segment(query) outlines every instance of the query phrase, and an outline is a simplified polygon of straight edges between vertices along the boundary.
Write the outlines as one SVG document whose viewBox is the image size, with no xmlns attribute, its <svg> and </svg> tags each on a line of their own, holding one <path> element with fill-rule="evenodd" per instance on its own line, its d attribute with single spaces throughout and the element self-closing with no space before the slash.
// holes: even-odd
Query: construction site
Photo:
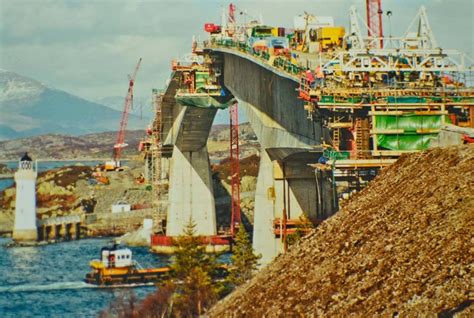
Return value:
<svg viewBox="0 0 474 318">
<path fill-rule="evenodd" d="M 164 86 L 151 89 L 152 120 L 144 130 L 127 139 L 127 125 L 132 111 L 136 81 L 142 62 L 141 56 L 130 74 L 118 131 L 99 137 L 81 145 L 85 150 L 98 139 L 113 151 L 109 159 L 99 158 L 86 166 L 80 162 L 43 171 L 26 152 L 19 161 L 13 184 L 0 193 L 0 234 L 9 234 L 21 246 L 31 246 L 89 237 L 114 237 L 113 247 L 101 248 L 102 261 L 91 267 L 87 282 L 103 283 L 100 273 L 117 268 L 115 276 L 129 282 L 130 269 L 139 268 L 131 283 L 157 284 L 156 299 L 148 297 L 148 305 L 167 305 L 162 314 L 181 316 L 173 307 L 185 293 L 185 284 L 196 285 L 196 306 L 200 317 L 282 317 L 409 316 L 468 317 L 473 316 L 474 208 L 474 60 L 462 51 L 442 46 L 430 23 L 429 9 L 421 5 L 407 25 L 396 24 L 397 35 L 392 35 L 392 12 L 384 8 L 384 0 L 366 0 L 346 9 L 345 21 L 304 11 L 292 19 L 292 25 L 266 24 L 258 12 L 231 4 L 215 9 L 215 21 L 200 21 L 202 28 L 191 40 L 188 53 L 169 62 L 169 76 Z M 153 256 L 163 264 L 145 269 L 132 262 L 130 249 L 116 248 L 120 244 L 141 248 L 137 257 Z M 201 258 L 211 273 L 211 263 L 225 274 L 214 279 L 196 265 L 176 267 L 178 256 L 188 261 Z M 239 270 L 237 262 L 249 271 L 239 282 L 228 280 Z M 153 270 L 180 276 L 154 275 L 152 282 L 144 279 Z M 245 248 L 251 261 L 232 258 Z M 215 125 L 217 117 L 225 112 L 227 124 Z M 198 253 L 185 255 L 183 246 Z M 472 44 L 472 33 L 462 38 Z M 131 314 L 137 298 L 130 299 Z M 201 296 L 197 285 L 207 288 Z"/>
<path fill-rule="evenodd" d="M 431 148 L 472 143 L 474 139 L 474 77 L 473 60 L 461 52 L 439 46 L 430 24 L 426 7 L 421 7 L 402 36 L 384 36 L 382 0 L 366 0 L 366 17 L 362 18 L 355 7 L 348 8 L 349 28 L 337 24 L 333 17 L 305 14 L 295 17 L 292 27 L 268 26 L 231 3 L 222 13 L 221 23 L 205 23 L 204 28 L 207 35 L 205 40 L 193 39 L 190 53 L 183 58 L 172 61 L 170 78 L 166 88 L 152 91 L 155 116 L 140 147 L 145 163 L 144 179 L 153 186 L 153 205 L 157 211 L 152 239 L 152 250 L 169 254 L 172 237 L 180 235 L 189 219 L 197 223 L 197 235 L 203 236 L 211 251 L 225 250 L 231 243 L 236 229 L 241 223 L 238 108 L 243 108 L 260 144 L 260 161 L 256 187 L 253 229 L 253 248 L 262 256 L 262 264 L 268 264 L 279 254 L 288 250 L 287 238 L 297 230 L 306 217 L 316 226 L 337 212 L 341 205 L 366 186 L 385 168 L 393 164 L 401 155 L 425 151 Z M 230 120 L 230 195 L 232 200 L 229 222 L 225 228 L 216 226 L 216 212 L 207 142 L 214 117 L 218 109 L 228 109 Z"/>
</svg>

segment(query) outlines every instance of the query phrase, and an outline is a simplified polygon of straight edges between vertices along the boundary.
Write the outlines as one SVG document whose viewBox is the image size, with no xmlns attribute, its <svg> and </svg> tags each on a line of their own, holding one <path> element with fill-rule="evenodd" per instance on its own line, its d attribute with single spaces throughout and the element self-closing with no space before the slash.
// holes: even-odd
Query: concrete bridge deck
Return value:
<svg viewBox="0 0 474 318">
<path fill-rule="evenodd" d="M 239 106 L 245 109 L 251 125 L 262 147 L 255 202 L 254 245 L 256 252 L 263 254 L 262 263 L 269 263 L 283 248 L 282 238 L 277 238 L 274 232 L 274 220 L 282 217 L 283 213 L 289 213 L 292 219 L 297 219 L 303 214 L 315 219 L 325 218 L 333 213 L 333 209 L 328 175 L 316 176 L 308 164 L 317 162 L 318 154 L 308 153 L 321 143 L 327 135 L 320 124 L 308 120 L 303 102 L 298 97 L 298 78 L 251 55 L 231 49 L 209 47 L 206 53 L 220 62 L 212 67 L 220 68 L 219 83 L 239 101 Z M 167 217 L 167 236 L 181 235 L 185 226 L 191 218 L 196 224 L 197 235 L 216 235 L 215 204 L 207 147 L 207 140 L 216 111 L 215 109 L 180 105 L 174 97 L 183 84 L 179 71 L 175 71 L 162 99 L 162 129 L 164 144 L 173 148 L 170 164 L 169 201 Z M 317 203 L 317 193 L 322 199 L 323 203 Z M 292 149 L 289 154 L 284 151 L 288 149 Z M 285 159 L 292 158 L 291 162 Z"/>
</svg>

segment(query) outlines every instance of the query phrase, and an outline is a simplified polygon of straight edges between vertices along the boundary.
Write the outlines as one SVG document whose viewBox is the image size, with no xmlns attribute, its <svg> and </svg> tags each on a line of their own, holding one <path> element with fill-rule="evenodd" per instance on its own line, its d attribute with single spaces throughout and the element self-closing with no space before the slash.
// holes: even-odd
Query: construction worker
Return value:
<svg viewBox="0 0 474 318">
<path fill-rule="evenodd" d="M 324 74 L 320 66 L 317 66 L 317 67 L 315 71 L 316 75 L 316 85 L 319 86 L 323 86 L 324 82 Z"/>
<path fill-rule="evenodd" d="M 310 69 L 308 68 L 305 73 L 306 80 L 310 88 L 314 88 L 315 86 L 315 79 Z"/>
</svg>

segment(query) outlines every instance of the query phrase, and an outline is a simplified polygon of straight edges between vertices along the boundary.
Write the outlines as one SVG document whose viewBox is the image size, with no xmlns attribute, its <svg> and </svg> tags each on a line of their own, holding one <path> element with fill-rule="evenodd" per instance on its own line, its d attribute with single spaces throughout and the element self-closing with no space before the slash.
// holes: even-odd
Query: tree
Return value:
<svg viewBox="0 0 474 318">
<path fill-rule="evenodd" d="M 172 315 L 173 298 L 175 294 L 177 288 L 175 284 L 172 280 L 168 280 L 158 286 L 156 292 L 147 296 L 142 302 L 138 310 L 138 317 L 154 318 L 171 317 Z"/>
<path fill-rule="evenodd" d="M 99 313 L 98 317 L 103 318 L 107 318 L 111 317 L 118 318 L 138 318 L 139 316 L 137 310 L 140 304 L 136 296 L 132 290 L 123 290 L 118 293 L 113 301 L 109 304 L 108 308 L 104 310 Z"/>
<path fill-rule="evenodd" d="M 234 286 L 238 286 L 242 284 L 251 278 L 256 270 L 258 265 L 258 261 L 261 257 L 261 255 L 255 255 L 251 244 L 250 239 L 243 225 L 241 225 L 237 233 L 235 240 L 235 245 L 233 248 L 233 253 L 231 257 L 231 269 L 229 274 L 228 281 Z"/>
<path fill-rule="evenodd" d="M 190 219 L 182 235 L 172 241 L 175 247 L 174 261 L 171 266 L 172 277 L 158 286 L 157 292 L 147 296 L 139 306 L 135 306 L 135 298 L 127 299 L 117 299 L 104 314 L 104 317 L 108 317 L 107 313 L 121 317 L 144 317 L 148 318 L 161 317 L 195 317 L 203 315 L 218 299 L 224 289 L 222 282 L 212 280 L 216 277 L 219 269 L 216 256 L 206 253 L 203 238 L 195 235 L 196 224 Z"/>
<path fill-rule="evenodd" d="M 188 317 L 191 316 L 200 316 L 217 301 L 219 294 L 222 289 L 221 283 L 213 282 L 212 278 L 216 275 L 219 265 L 215 256 L 205 252 L 205 244 L 203 244 L 203 238 L 195 235 L 195 230 L 196 224 L 190 219 L 184 231 L 183 235 L 174 240 L 174 244 L 176 248 L 174 261 L 171 267 L 172 268 L 173 278 L 177 286 L 176 295 L 173 306 L 173 315 Z"/>
</svg>

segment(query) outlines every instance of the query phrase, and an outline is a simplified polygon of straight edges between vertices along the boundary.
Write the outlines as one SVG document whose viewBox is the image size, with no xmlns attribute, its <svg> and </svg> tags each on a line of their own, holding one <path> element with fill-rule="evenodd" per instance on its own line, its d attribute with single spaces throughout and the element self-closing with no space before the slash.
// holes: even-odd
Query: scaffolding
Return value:
<svg viewBox="0 0 474 318">
<path fill-rule="evenodd" d="M 152 95 L 153 104 L 155 109 L 155 117 L 152 124 L 150 152 L 151 160 L 151 174 L 150 179 L 154 195 L 153 206 L 156 212 L 154 216 L 154 233 L 164 233 L 163 222 L 164 216 L 162 203 L 163 179 L 163 173 L 162 169 L 163 165 L 162 160 L 163 155 L 162 112 L 163 95 L 156 90 L 153 90 Z"/>
<path fill-rule="evenodd" d="M 231 197 L 232 201 L 231 208 L 231 235 L 235 236 L 237 227 L 240 225 L 241 221 L 240 194 L 240 173 L 239 150 L 239 140 L 238 103 L 234 103 L 234 105 L 229 107 L 230 121 L 230 163 L 231 185 Z"/>
</svg>

